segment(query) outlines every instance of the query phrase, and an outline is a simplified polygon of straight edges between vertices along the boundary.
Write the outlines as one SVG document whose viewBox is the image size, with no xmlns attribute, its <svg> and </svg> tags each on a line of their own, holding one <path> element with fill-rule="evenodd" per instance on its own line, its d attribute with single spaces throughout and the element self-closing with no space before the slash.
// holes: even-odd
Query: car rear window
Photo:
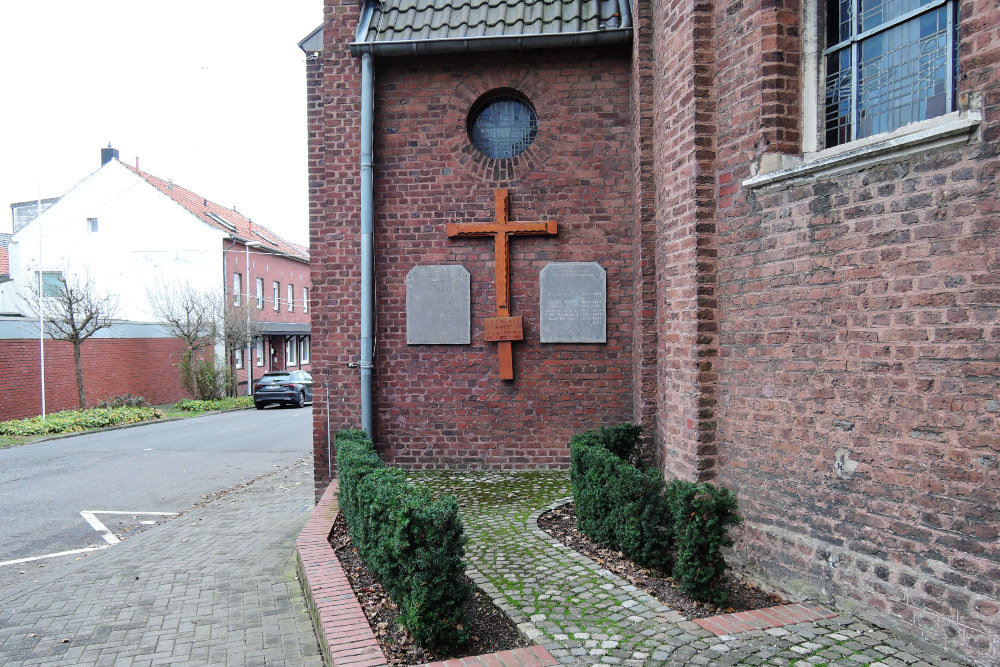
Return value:
<svg viewBox="0 0 1000 667">
<path fill-rule="evenodd" d="M 289 379 L 290 375 L 289 373 L 266 373 L 261 377 L 261 381 L 265 382 L 281 381 Z"/>
</svg>

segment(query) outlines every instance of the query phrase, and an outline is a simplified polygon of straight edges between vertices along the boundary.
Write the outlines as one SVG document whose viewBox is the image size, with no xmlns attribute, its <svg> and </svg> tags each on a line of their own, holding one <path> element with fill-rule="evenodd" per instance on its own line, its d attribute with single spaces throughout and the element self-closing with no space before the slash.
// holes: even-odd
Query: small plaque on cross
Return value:
<svg viewBox="0 0 1000 667">
<path fill-rule="evenodd" d="M 514 316 L 510 317 L 502 317 L 484 318 L 484 339 L 489 342 L 506 341 L 514 341 L 523 339 L 523 329 L 521 316 Z"/>
</svg>

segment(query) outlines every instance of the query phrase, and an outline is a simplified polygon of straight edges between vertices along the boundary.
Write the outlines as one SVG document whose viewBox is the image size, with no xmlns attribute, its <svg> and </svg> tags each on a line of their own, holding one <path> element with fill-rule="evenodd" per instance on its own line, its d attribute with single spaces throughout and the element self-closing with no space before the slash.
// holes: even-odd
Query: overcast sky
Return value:
<svg viewBox="0 0 1000 667">
<path fill-rule="evenodd" d="M 100 166 L 100 149 L 110 143 L 119 150 L 122 161 L 174 182 L 224 206 L 232 207 L 295 243 L 308 243 L 306 140 L 305 55 L 296 44 L 322 22 L 322 0 L 172 0 L 0 0 L 0 232 L 12 232 L 9 203 L 61 195 Z"/>
</svg>

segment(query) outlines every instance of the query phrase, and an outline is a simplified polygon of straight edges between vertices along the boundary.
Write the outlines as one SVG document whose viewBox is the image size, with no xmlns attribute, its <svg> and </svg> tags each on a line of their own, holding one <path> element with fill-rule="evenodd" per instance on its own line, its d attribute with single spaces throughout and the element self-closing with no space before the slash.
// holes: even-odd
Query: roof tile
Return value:
<svg viewBox="0 0 1000 667">
<path fill-rule="evenodd" d="M 265 227 L 252 221 L 238 212 L 215 203 L 189 190 L 124 163 L 119 162 L 124 166 L 164 194 L 172 199 L 208 225 L 236 236 L 241 240 L 260 243 L 263 249 L 297 257 L 305 261 L 309 260 L 308 248 L 287 241 Z"/>
<path fill-rule="evenodd" d="M 514 37 L 524 35 L 555 34 L 582 32 L 595 32 L 621 25 L 621 3 L 629 0 L 383 0 L 376 8 L 364 42 L 385 42 L 419 40 L 449 40 L 473 37 Z"/>
</svg>

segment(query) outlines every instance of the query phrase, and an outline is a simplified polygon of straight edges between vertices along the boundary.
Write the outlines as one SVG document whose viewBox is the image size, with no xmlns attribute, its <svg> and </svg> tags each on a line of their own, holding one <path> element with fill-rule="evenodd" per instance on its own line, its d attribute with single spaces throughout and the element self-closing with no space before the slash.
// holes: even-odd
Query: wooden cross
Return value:
<svg viewBox="0 0 1000 667">
<path fill-rule="evenodd" d="M 511 341 L 524 339 L 521 316 L 512 317 L 510 301 L 510 268 L 509 245 L 511 236 L 546 235 L 557 235 L 557 222 L 553 220 L 537 222 L 513 222 L 508 219 L 509 209 L 508 189 L 495 189 L 495 221 L 491 223 L 449 223 L 446 230 L 448 237 L 479 237 L 490 236 L 494 237 L 495 255 L 496 317 L 484 319 L 484 336 L 486 341 L 497 341 L 498 347 L 500 376 L 502 380 L 513 380 L 512 348 Z"/>
</svg>

